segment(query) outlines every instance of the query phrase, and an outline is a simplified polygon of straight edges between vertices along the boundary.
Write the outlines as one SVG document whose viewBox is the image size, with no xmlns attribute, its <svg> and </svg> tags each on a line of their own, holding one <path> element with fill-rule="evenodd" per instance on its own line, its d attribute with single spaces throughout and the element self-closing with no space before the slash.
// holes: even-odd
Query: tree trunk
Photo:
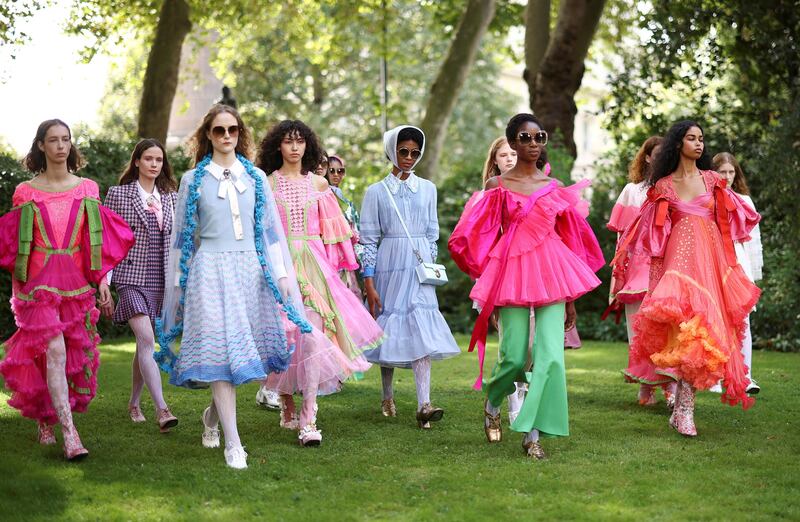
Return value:
<svg viewBox="0 0 800 522">
<path fill-rule="evenodd" d="M 550 0 L 529 0 L 525 12 L 525 68 L 523 74 L 523 78 L 529 86 L 529 99 L 533 101 L 535 94 L 535 80 L 550 40 L 550 18 L 551 4 Z"/>
<path fill-rule="evenodd" d="M 149 53 L 138 117 L 138 135 L 143 138 L 155 138 L 165 144 L 167 136 L 171 109 L 178 83 L 182 46 L 185 38 L 191 29 L 191 22 L 189 18 L 190 8 L 185 0 L 164 0 L 162 5 L 155 36 Z"/>
<path fill-rule="evenodd" d="M 533 82 L 533 95 L 531 99 L 531 107 L 546 129 L 553 136 L 553 142 L 564 146 L 573 157 L 577 156 L 576 146 L 574 140 L 574 120 L 577 110 L 574 97 L 581 84 L 585 68 L 584 62 L 601 17 L 606 0 L 561 0 L 556 27 L 536 75 L 528 80 Z"/>
<path fill-rule="evenodd" d="M 431 88 L 423 121 L 421 127 L 426 136 L 425 155 L 425 167 L 422 176 L 433 179 L 438 178 L 438 166 L 442 147 L 446 137 L 448 124 L 460 91 L 474 62 L 481 42 L 494 16 L 496 5 L 496 0 L 470 0 L 460 21 L 448 53 Z"/>
<path fill-rule="evenodd" d="M 312 63 L 311 66 L 312 86 L 313 92 L 313 105 L 320 108 L 325 98 L 325 83 L 322 74 L 321 66 Z"/>
</svg>

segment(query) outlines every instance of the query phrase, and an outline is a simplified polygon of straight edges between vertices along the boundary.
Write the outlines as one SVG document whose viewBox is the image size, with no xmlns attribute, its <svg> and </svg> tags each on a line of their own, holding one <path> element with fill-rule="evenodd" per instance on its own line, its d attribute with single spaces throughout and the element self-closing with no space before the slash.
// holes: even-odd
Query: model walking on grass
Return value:
<svg viewBox="0 0 800 522">
<path fill-rule="evenodd" d="M 154 404 L 156 419 L 161 432 L 167 432 L 179 422 L 170 411 L 164 399 L 159 368 L 153 357 L 155 348 L 154 323 L 161 313 L 170 236 L 173 225 L 177 186 L 164 148 L 156 139 L 143 139 L 134 147 L 129 164 L 119 179 L 119 186 L 109 188 L 105 205 L 122 216 L 134 232 L 135 244 L 128 256 L 110 275 L 110 280 L 117 290 L 118 301 L 112 320 L 117 324 L 128 324 L 136 339 L 136 351 L 132 363 L 132 386 L 128 409 L 131 420 L 137 424 L 146 421 L 140 406 L 141 393 L 146 385 Z"/>
<path fill-rule="evenodd" d="M 721 177 L 727 181 L 727 186 L 737 194 L 752 210 L 756 211 L 742 168 L 732 153 L 723 152 L 715 155 L 712 161 L 713 168 Z M 734 242 L 737 260 L 750 280 L 754 282 L 762 279 L 763 256 L 760 229 L 759 223 L 750 231 L 750 240 Z M 750 314 L 746 319 L 742 348 L 742 352 L 747 370 L 748 385 L 745 391 L 749 394 L 759 394 L 760 386 L 752 377 L 752 337 L 750 329 Z M 717 385 L 711 390 L 721 392 L 721 388 Z"/>
<path fill-rule="evenodd" d="M 539 437 L 569 435 L 564 350 L 564 329 L 574 325 L 576 318 L 574 300 L 601 284 L 594 273 L 604 264 L 601 250 L 589 225 L 576 209 L 580 202 L 580 190 L 589 183 L 583 182 L 565 188 L 545 175 L 538 164 L 547 142 L 547 134 L 532 114 L 517 114 L 507 124 L 506 137 L 517 154 L 517 164 L 506 173 L 488 180 L 484 196 L 463 213 L 449 241 L 452 258 L 464 272 L 478 280 L 469 296 L 480 305 L 481 310 L 469 347 L 479 346 L 480 373 L 475 388 L 486 384 L 487 398 L 484 405 L 484 428 L 489 443 L 502 440 L 500 406 L 504 397 L 515 390 L 515 382 L 529 382 L 530 389 L 510 429 L 524 433 L 523 448 L 527 455 L 539 459 L 546 458 Z M 483 364 L 489 316 L 499 309 L 500 355 L 490 379 L 483 383 Z M 534 337 L 532 353 L 533 371 L 530 379 L 526 374 L 530 337 Z M 534 310 L 535 323 L 531 332 L 530 308 Z"/>
<path fill-rule="evenodd" d="M 52 119 L 40 123 L 30 150 L 22 163 L 35 177 L 16 186 L 12 200 L 14 208 L 0 219 L 0 266 L 12 273 L 13 296 L 11 304 L 18 330 L 4 343 L 5 355 L 0 364 L 0 373 L 12 394 L 8 404 L 20 410 L 22 415 L 38 421 L 40 444 L 48 445 L 56 442 L 53 426 L 60 422 L 66 459 L 76 460 L 88 456 L 73 421 L 73 412 L 85 412 L 96 393 L 99 358 L 97 347 L 100 341 L 96 326 L 100 314 L 96 306 L 96 292 L 101 306 L 110 304 L 111 296 L 105 275 L 126 256 L 134 241 L 133 235 L 123 219 L 100 204 L 98 186 L 94 181 L 75 175 L 84 163 L 79 151 L 72 142 L 70 129 L 62 120 Z"/>
<path fill-rule="evenodd" d="M 259 167 L 270 173 L 269 181 L 273 189 L 280 219 L 288 240 L 292 260 L 297 273 L 306 313 L 313 325 L 324 333 L 340 353 L 339 361 L 343 375 L 366 371 L 369 365 L 362 354 L 364 350 L 376 345 L 384 338 L 383 332 L 354 295 L 339 277 L 338 271 L 358 268 L 352 243 L 352 231 L 340 209 L 337 200 L 324 177 L 313 175 L 312 170 L 319 158 L 321 149 L 312 130 L 300 120 L 285 120 L 271 128 L 262 141 L 259 150 Z M 314 422 L 317 390 L 315 386 L 305 386 L 303 374 L 297 374 L 300 380 L 292 381 L 280 376 L 271 377 L 264 387 L 281 392 L 281 423 L 285 426 L 290 424 L 295 410 L 292 393 L 303 392 L 303 407 L 299 421 L 301 437 L 306 433 L 317 434 Z M 329 393 L 336 391 L 332 386 L 318 391 Z M 302 358 L 298 353 L 294 359 L 300 364 Z"/>
<path fill-rule="evenodd" d="M 441 420 L 445 411 L 430 404 L 431 362 L 461 354 L 439 307 L 434 285 L 420 283 L 415 271 L 420 262 L 435 262 L 438 249 L 439 229 L 437 213 L 437 192 L 434 184 L 415 175 L 414 168 L 424 155 L 425 135 L 416 127 L 402 125 L 384 133 L 384 150 L 393 167 L 383 180 L 369 186 L 364 197 L 361 214 L 362 271 L 369 310 L 389 337 L 379 346 L 365 353 L 368 361 L 380 365 L 383 390 L 382 414 L 389 417 L 396 416 L 393 388 L 394 368 L 409 368 L 413 370 L 417 396 L 416 420 L 420 428 L 429 429 L 432 422 Z"/>
<path fill-rule="evenodd" d="M 623 232 L 638 216 L 641 208 L 647 198 L 647 180 L 652 170 L 652 162 L 663 139 L 659 136 L 652 136 L 645 141 L 629 167 L 628 177 L 629 181 L 622 190 L 613 208 L 607 228 L 618 234 L 618 246 Z M 629 365 L 633 342 L 633 318 L 639 309 L 648 289 L 650 259 L 649 255 L 639 255 L 629 259 L 625 267 L 619 266 L 613 275 L 610 290 L 610 303 L 609 310 L 619 311 L 624 308 L 629 345 Z M 653 389 L 658 385 L 662 388 L 668 407 L 672 408 L 674 404 L 675 380 L 666 373 L 656 373 L 656 367 L 651 361 L 643 360 L 644 366 L 631 372 L 623 371 L 627 382 L 639 383 L 638 401 L 640 405 L 654 405 L 657 401 Z"/>
<path fill-rule="evenodd" d="M 249 161 L 251 146 L 250 133 L 234 108 L 219 104 L 212 107 L 193 136 L 196 167 L 184 174 L 181 180 L 172 234 L 163 311 L 156 326 L 161 350 L 155 355 L 162 368 L 170 373 L 170 384 L 192 388 L 211 387 L 212 403 L 203 413 L 203 446 L 219 447 L 219 421 L 225 436 L 224 455 L 228 466 L 238 469 L 247 468 L 246 454 L 240 440 L 236 419 L 236 386 L 247 382 L 264 380 L 269 373 L 287 371 L 294 347 L 289 341 L 284 324 L 286 318 L 307 333 L 312 329 L 294 303 L 300 303 L 300 296 L 280 221 L 266 176 Z M 180 349 L 176 352 L 172 347 L 180 336 Z"/>
<path fill-rule="evenodd" d="M 725 388 L 722 398 L 723 402 L 748 408 L 755 401 L 746 394 L 748 379 L 741 351 L 746 319 L 761 292 L 748 278 L 736 258 L 734 241 L 745 241 L 760 218 L 715 172 L 701 169 L 707 164 L 703 131 L 696 122 L 685 120 L 672 125 L 665 137 L 648 180 L 648 198 L 639 216 L 626 230 L 613 263 L 615 269 L 630 267 L 631 261 L 642 255 L 651 256 L 649 291 L 634 319 L 634 338 L 630 363 L 626 373 L 636 376 L 636 370 L 652 362 L 661 371 L 678 379 L 675 407 L 669 424 L 684 436 L 697 435 L 694 419 L 695 389 L 709 389 L 721 379 Z"/>
</svg>

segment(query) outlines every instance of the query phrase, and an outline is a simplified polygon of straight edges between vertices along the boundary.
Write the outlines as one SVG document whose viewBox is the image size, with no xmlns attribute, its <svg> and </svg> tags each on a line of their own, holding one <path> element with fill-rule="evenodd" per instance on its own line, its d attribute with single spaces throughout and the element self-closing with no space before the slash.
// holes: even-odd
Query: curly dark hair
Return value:
<svg viewBox="0 0 800 522">
<path fill-rule="evenodd" d="M 124 185 L 136 181 L 139 176 L 139 170 L 136 165 L 136 161 L 141 159 L 142 155 L 148 149 L 156 147 L 162 151 L 163 157 L 163 162 L 161 171 L 155 181 L 158 190 L 163 193 L 177 192 L 177 183 L 173 175 L 171 166 L 169 162 L 167 153 L 163 145 L 157 139 L 147 138 L 139 141 L 136 145 L 133 151 L 128 165 L 118 181 L 119 185 Z"/>
<path fill-rule="evenodd" d="M 50 119 L 42 122 L 38 127 L 30 149 L 22 161 L 23 166 L 29 171 L 36 174 L 46 170 L 47 164 L 46 157 L 43 151 L 39 149 L 39 144 L 43 145 L 47 132 L 51 127 L 60 126 L 66 128 L 70 137 L 71 145 L 66 162 L 68 171 L 72 173 L 76 172 L 85 165 L 85 161 L 79 150 L 71 140 L 71 129 L 65 122 L 59 119 Z"/>
<path fill-rule="evenodd" d="M 637 153 L 634 159 L 629 166 L 628 171 L 628 180 L 632 183 L 639 183 L 647 179 L 652 167 L 653 158 L 651 158 L 651 163 L 647 163 L 646 158 L 651 155 L 654 149 L 662 143 L 663 138 L 659 136 L 650 136 L 643 144 Z"/>
<path fill-rule="evenodd" d="M 302 171 L 305 173 L 314 171 L 324 155 L 323 150 L 314 131 L 303 122 L 299 120 L 283 120 L 269 129 L 259 146 L 257 164 L 268 176 L 278 169 L 283 165 L 283 159 L 280 149 L 281 142 L 287 136 L 295 136 L 302 137 L 305 141 L 306 147 L 301 161 L 302 165 Z"/>
<path fill-rule="evenodd" d="M 647 182 L 647 186 L 653 186 L 661 179 L 671 174 L 678 168 L 680 160 L 680 152 L 683 145 L 683 139 L 691 127 L 698 127 L 705 136 L 703 129 L 696 121 L 690 120 L 682 120 L 672 125 L 666 134 L 655 157 L 652 161 L 652 167 Z M 700 158 L 696 162 L 698 169 L 707 170 L 711 169 L 711 163 L 707 148 L 704 146 L 703 152 Z"/>
<path fill-rule="evenodd" d="M 512 117 L 507 124 L 505 131 L 505 135 L 510 145 L 516 142 L 518 132 L 520 127 L 526 122 L 531 122 L 536 124 L 540 129 L 545 130 L 540 120 L 530 113 L 519 113 Z M 536 163 L 537 168 L 543 169 L 548 162 L 546 146 L 543 146 L 541 154 Z"/>
</svg>

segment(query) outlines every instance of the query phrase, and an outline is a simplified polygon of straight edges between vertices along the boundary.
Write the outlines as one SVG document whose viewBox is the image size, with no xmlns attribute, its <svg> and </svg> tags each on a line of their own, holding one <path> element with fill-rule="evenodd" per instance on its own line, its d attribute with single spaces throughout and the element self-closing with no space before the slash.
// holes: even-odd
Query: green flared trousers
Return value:
<svg viewBox="0 0 800 522">
<path fill-rule="evenodd" d="M 489 381 L 485 383 L 488 399 L 493 406 L 499 407 L 507 395 L 515 391 L 515 382 L 529 382 L 529 389 L 518 416 L 511 426 L 512 430 L 526 433 L 537 428 L 543 436 L 568 436 L 568 408 L 564 353 L 564 331 L 565 303 L 561 303 L 534 308 L 535 329 L 532 353 L 533 370 L 530 374 L 525 371 L 528 361 L 528 349 L 530 337 L 530 309 L 526 307 L 499 307 L 500 335 L 500 353 Z"/>
</svg>

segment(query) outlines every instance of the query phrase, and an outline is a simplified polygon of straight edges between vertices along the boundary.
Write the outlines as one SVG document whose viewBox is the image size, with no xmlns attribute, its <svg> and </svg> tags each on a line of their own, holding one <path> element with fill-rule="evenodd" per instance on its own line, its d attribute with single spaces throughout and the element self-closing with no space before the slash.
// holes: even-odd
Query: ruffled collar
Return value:
<svg viewBox="0 0 800 522">
<path fill-rule="evenodd" d="M 392 194 L 396 195 L 400 190 L 404 186 L 413 193 L 417 193 L 419 189 L 419 179 L 412 171 L 405 180 L 401 180 L 391 172 L 383 181 L 387 186 Z"/>
</svg>

